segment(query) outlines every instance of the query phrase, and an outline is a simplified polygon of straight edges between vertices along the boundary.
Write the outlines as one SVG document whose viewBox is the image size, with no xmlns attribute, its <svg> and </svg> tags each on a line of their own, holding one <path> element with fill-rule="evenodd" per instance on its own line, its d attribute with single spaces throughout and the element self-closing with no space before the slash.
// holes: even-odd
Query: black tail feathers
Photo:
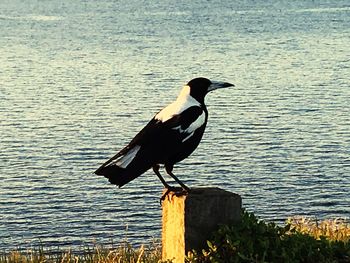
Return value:
<svg viewBox="0 0 350 263">
<path fill-rule="evenodd" d="M 112 165 L 108 166 L 102 166 L 98 169 L 95 172 L 95 174 L 103 176 L 107 178 L 111 184 L 114 184 L 120 187 L 121 187 L 134 179 L 140 175 L 138 174 L 134 174 L 127 171 L 127 169 L 119 167 L 120 166 L 115 165 Z"/>
</svg>

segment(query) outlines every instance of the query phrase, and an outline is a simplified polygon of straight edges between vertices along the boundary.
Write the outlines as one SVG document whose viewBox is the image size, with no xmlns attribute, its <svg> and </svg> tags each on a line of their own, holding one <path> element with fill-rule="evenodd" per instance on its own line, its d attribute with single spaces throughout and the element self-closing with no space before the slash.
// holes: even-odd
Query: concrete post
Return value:
<svg viewBox="0 0 350 263">
<path fill-rule="evenodd" d="M 201 249 L 206 247 L 206 243 L 213 231 L 217 230 L 220 224 L 231 224 L 240 220 L 241 210 L 241 197 L 238 195 L 219 188 L 193 188 L 186 194 L 181 193 L 181 191 L 172 191 L 168 193 L 162 204 L 162 260 L 173 259 L 173 263 L 183 263 L 187 252 L 193 249 Z"/>
</svg>

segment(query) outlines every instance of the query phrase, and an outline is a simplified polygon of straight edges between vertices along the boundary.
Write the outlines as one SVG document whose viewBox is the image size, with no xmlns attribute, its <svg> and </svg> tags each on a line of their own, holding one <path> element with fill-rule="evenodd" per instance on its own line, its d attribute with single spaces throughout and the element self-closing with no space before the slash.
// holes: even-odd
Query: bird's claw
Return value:
<svg viewBox="0 0 350 263">
<path fill-rule="evenodd" d="M 170 192 L 174 192 L 175 195 L 178 196 L 184 195 L 188 193 L 190 189 L 188 187 L 184 188 L 180 187 L 175 187 L 169 186 L 169 188 L 168 186 L 162 195 L 160 199 L 160 204 L 162 204 L 162 203 L 168 195 Z"/>
<path fill-rule="evenodd" d="M 168 188 L 167 186 L 165 193 L 164 191 L 160 199 L 160 204 L 162 204 L 162 203 L 165 199 L 165 198 L 171 191 L 175 191 L 176 189 L 176 187 L 173 187 L 169 186 Z"/>
</svg>

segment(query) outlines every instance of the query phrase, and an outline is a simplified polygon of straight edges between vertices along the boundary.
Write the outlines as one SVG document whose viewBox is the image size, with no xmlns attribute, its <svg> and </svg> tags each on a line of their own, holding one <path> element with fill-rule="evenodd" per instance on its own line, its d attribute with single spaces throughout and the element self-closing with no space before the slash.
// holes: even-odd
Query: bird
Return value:
<svg viewBox="0 0 350 263">
<path fill-rule="evenodd" d="M 176 100 L 158 112 L 148 123 L 130 142 L 115 155 L 100 166 L 95 172 L 95 174 L 106 177 L 111 184 L 121 187 L 133 180 L 152 168 L 154 172 L 168 191 L 176 188 L 169 185 L 162 176 L 159 171 L 161 167 L 165 168 L 166 173 L 176 181 L 185 192 L 190 190 L 173 172 L 174 165 L 188 157 L 197 147 L 201 140 L 207 124 L 208 118 L 208 111 L 204 101 L 207 94 L 212 91 L 218 89 L 231 87 L 235 85 L 228 82 L 218 81 L 212 81 L 206 78 L 199 77 L 191 80 L 182 88 Z"/>
</svg>

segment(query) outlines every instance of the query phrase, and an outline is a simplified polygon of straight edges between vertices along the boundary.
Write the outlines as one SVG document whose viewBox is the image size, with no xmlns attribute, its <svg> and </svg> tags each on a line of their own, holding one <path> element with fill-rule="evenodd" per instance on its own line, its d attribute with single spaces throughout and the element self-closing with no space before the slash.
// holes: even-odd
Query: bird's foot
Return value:
<svg viewBox="0 0 350 263">
<path fill-rule="evenodd" d="M 169 197 L 169 193 L 172 192 L 175 194 L 173 195 L 179 196 L 187 194 L 190 190 L 187 186 L 186 188 L 178 187 L 169 186 L 165 188 L 165 190 L 162 195 L 160 199 L 160 205 L 164 201 L 167 196 Z"/>
</svg>

